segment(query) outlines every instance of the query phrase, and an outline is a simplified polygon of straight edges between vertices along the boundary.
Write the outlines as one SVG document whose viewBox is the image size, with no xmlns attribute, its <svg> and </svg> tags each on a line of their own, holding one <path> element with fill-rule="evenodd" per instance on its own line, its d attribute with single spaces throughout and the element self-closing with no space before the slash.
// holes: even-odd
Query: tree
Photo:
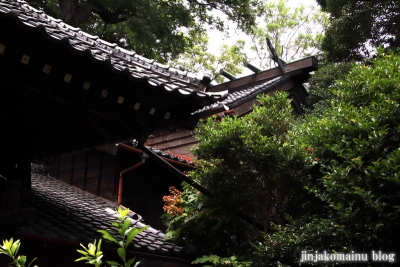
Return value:
<svg viewBox="0 0 400 267">
<path fill-rule="evenodd" d="M 330 101 L 336 96 L 331 92 L 330 88 L 334 87 L 339 80 L 345 79 L 353 65 L 353 63 L 327 63 L 319 67 L 318 71 L 313 74 L 310 79 L 308 83 L 308 89 L 309 95 L 307 99 L 306 107 L 305 107 L 308 112 L 312 112 L 317 113 L 326 108 L 330 106 Z"/>
<path fill-rule="evenodd" d="M 244 29 L 250 27 L 255 22 L 255 15 L 254 11 L 258 5 L 258 0 L 235 0 L 231 1 L 213 0 L 174 0 L 170 1 L 160 0 L 139 0 L 135 1 L 125 0 L 57 0 L 29 0 L 28 3 L 52 16 L 56 17 L 73 26 L 80 27 L 85 31 L 112 43 L 116 43 L 122 47 L 132 49 L 143 56 L 163 62 L 173 59 L 178 55 L 195 44 L 197 40 L 191 39 L 191 32 L 199 33 L 203 31 L 203 25 L 209 25 L 222 30 L 225 23 L 211 11 L 218 10 L 225 14 L 230 21 L 237 22 L 239 27 Z"/>
<path fill-rule="evenodd" d="M 252 45 L 251 49 L 255 51 L 260 67 L 264 69 L 272 66 L 273 61 L 269 54 L 266 40 L 266 36 L 270 39 L 276 50 L 279 57 L 287 62 L 307 56 L 314 55 L 320 52 L 320 45 L 328 19 L 328 15 L 313 7 L 305 7 L 304 5 L 294 8 L 288 6 L 287 0 L 280 0 L 276 2 L 268 2 L 263 5 L 261 14 L 259 17 L 258 27 L 253 27 L 245 32 L 250 36 Z"/>
<path fill-rule="evenodd" d="M 396 245 L 399 241 L 398 229 L 400 224 L 398 219 L 400 215 L 398 193 L 400 182 L 398 167 L 400 138 L 399 125 L 400 113 L 398 108 L 400 103 L 399 72 L 399 64 L 400 56 L 392 54 L 384 54 L 382 50 L 371 66 L 359 64 L 353 66 L 347 77 L 337 81 L 331 88 L 327 88 L 334 96 L 326 108 L 305 117 L 293 128 L 292 138 L 310 149 L 309 157 L 314 160 L 310 168 L 309 180 L 304 186 L 309 192 L 317 197 L 323 204 L 323 209 L 283 225 L 279 225 L 279 231 L 265 236 L 266 241 L 257 246 L 257 257 L 253 258 L 254 266 L 270 266 L 278 262 L 283 266 L 299 264 L 301 250 L 309 251 L 346 252 L 356 251 L 370 254 L 372 250 L 380 250 L 389 253 L 397 252 Z M 382 266 L 383 262 L 375 262 L 369 257 L 369 266 Z M 327 266 L 326 262 L 319 262 L 312 265 Z M 346 266 L 359 266 L 359 263 L 346 263 Z"/>
<path fill-rule="evenodd" d="M 222 69 L 234 75 L 242 74 L 244 68 L 243 63 L 248 58 L 244 52 L 244 41 L 240 40 L 233 45 L 229 45 L 223 44 L 220 50 L 220 55 L 213 55 L 208 49 L 208 43 L 209 39 L 206 34 L 202 34 L 192 38 L 199 40 L 198 44 L 188 48 L 174 60 L 170 62 L 171 65 L 182 70 L 188 70 L 196 73 L 201 72 L 206 72 L 211 74 L 214 80 L 220 83 L 224 81 L 224 77 L 218 73 Z"/>
<path fill-rule="evenodd" d="M 234 75 L 242 74 L 244 67 L 243 63 L 253 60 L 262 69 L 270 68 L 273 64 L 266 41 L 266 37 L 272 39 L 275 47 L 279 56 L 288 62 L 307 56 L 314 55 L 320 52 L 320 43 L 322 40 L 324 28 L 328 20 L 328 15 L 313 7 L 308 7 L 302 6 L 295 8 L 289 7 L 286 0 L 281 0 L 277 2 L 270 1 L 260 6 L 257 11 L 257 24 L 262 26 L 252 27 L 247 29 L 243 39 L 248 40 L 251 45 L 250 49 L 255 52 L 256 58 L 249 58 L 250 54 L 244 52 L 247 48 L 246 41 L 242 40 L 237 41 L 234 45 L 222 45 L 220 56 L 214 55 L 207 50 L 208 39 L 204 34 L 191 38 L 201 40 L 198 44 L 188 49 L 172 62 L 172 65 L 182 69 L 196 71 L 207 71 L 213 74 L 217 82 L 221 82 L 225 79 L 219 73 L 220 68 Z"/>
<path fill-rule="evenodd" d="M 184 186 L 183 194 L 176 193 L 175 197 L 180 201 L 168 202 L 166 206 L 167 218 L 170 235 L 178 241 L 192 242 L 197 245 L 205 252 L 226 256 L 237 253 L 242 255 L 251 251 L 251 243 L 261 238 L 261 230 L 268 232 L 273 231 L 272 223 L 285 223 L 288 219 L 285 214 L 289 213 L 296 217 L 309 200 L 306 192 L 301 185 L 301 181 L 307 178 L 306 168 L 309 164 L 305 159 L 306 150 L 299 145 L 290 143 L 288 137 L 294 122 L 290 101 L 285 93 L 277 93 L 276 98 L 268 97 L 260 98 L 261 105 L 255 108 L 252 113 L 242 118 L 235 118 L 227 117 L 222 122 L 211 119 L 197 128 L 196 135 L 200 142 L 194 152 L 201 160 L 202 168 L 194 172 L 190 173 L 190 177 L 207 188 L 214 197 L 207 197 L 200 194 L 188 185 Z M 239 218 L 238 213 L 245 214 L 250 218 L 250 222 Z"/>
<path fill-rule="evenodd" d="M 322 44 L 322 49 L 326 51 L 328 60 L 334 62 L 340 62 L 352 60 L 360 60 L 366 57 L 371 57 L 371 47 L 382 45 L 389 47 L 399 47 L 399 43 L 400 31 L 398 25 L 400 21 L 400 7 L 399 2 L 393 0 L 389 1 L 377 0 L 373 1 L 365 0 L 316 0 L 325 11 L 330 13 L 331 20 L 326 32 L 326 36 Z"/>
<path fill-rule="evenodd" d="M 312 189 L 316 196 L 326 203 L 330 211 L 329 215 L 331 220 L 337 224 L 345 227 L 347 237 L 350 244 L 360 250 L 369 251 L 375 247 L 388 251 L 394 249 L 393 244 L 399 243 L 399 236 L 396 232 L 399 226 L 398 217 L 400 213 L 398 200 L 396 196 L 400 185 L 400 181 L 398 169 L 400 137 L 399 132 L 400 113 L 398 108 L 400 103 L 400 91 L 398 85 L 400 78 L 399 71 L 399 55 L 381 53 L 379 58 L 374 61 L 372 66 L 358 65 L 354 67 L 346 79 L 338 82 L 332 91 L 337 97 L 331 101 L 332 107 L 319 116 L 310 117 L 298 128 L 304 141 L 314 148 L 313 156 L 321 159 L 319 164 L 323 177 L 317 181 L 322 187 Z"/>
<path fill-rule="evenodd" d="M 219 198 L 208 199 L 186 185 L 180 196 L 181 201 L 174 204 L 183 209 L 179 214 L 169 214 L 169 229 L 181 240 L 201 245 L 204 253 L 225 256 L 234 254 L 241 260 L 251 261 L 253 266 L 295 266 L 300 264 L 300 251 L 305 250 L 312 252 L 319 251 L 352 253 L 352 251 L 370 254 L 372 250 L 393 254 L 397 249 L 400 238 L 400 200 L 397 195 L 400 190 L 400 108 L 400 56 L 392 53 L 386 54 L 381 49 L 377 58 L 371 61 L 372 65 L 354 64 L 348 75 L 333 83 L 329 90 L 333 96 L 325 108 L 294 120 L 288 111 L 290 106 L 284 95 L 277 94 L 275 98 L 269 97 L 260 99 L 262 106 L 256 109 L 255 113 L 242 118 L 228 118 L 221 123 L 211 120 L 197 131 L 201 142 L 197 151 L 200 158 L 205 159 L 203 168 L 190 175 L 198 182 L 204 185 Z M 266 227 L 264 231 L 254 231 L 255 227 L 236 216 L 235 209 L 248 214 L 254 221 L 263 222 Z M 369 257 L 369 265 L 382 267 L 382 262 L 375 262 Z M 326 262 L 316 262 L 312 266 L 327 266 Z M 349 262 L 345 266 L 360 266 Z M 245 242 L 254 242 L 252 246 Z"/>
</svg>

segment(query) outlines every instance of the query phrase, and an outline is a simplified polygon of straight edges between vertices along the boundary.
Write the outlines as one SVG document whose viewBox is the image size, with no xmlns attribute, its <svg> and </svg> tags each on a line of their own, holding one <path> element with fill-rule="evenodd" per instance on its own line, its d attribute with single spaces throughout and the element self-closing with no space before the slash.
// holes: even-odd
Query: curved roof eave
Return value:
<svg viewBox="0 0 400 267">
<path fill-rule="evenodd" d="M 164 93 L 174 93 L 181 97 L 193 97 L 196 99 L 205 99 L 210 103 L 222 100 L 228 96 L 228 91 L 216 93 L 199 91 L 201 80 L 197 79 L 195 74 L 178 70 L 146 58 L 137 54 L 133 51 L 130 51 L 84 32 L 79 29 L 64 23 L 60 20 L 47 15 L 42 11 L 29 6 L 25 1 L 19 1 L 11 0 L 9 1 L 0 1 L 0 16 L 7 17 L 15 21 L 24 30 L 40 32 L 48 41 L 62 45 L 68 48 L 73 53 L 86 55 L 93 63 L 106 65 L 112 73 L 118 73 L 126 75 L 131 80 L 137 82 L 145 82 L 148 87 L 156 87 Z"/>
</svg>

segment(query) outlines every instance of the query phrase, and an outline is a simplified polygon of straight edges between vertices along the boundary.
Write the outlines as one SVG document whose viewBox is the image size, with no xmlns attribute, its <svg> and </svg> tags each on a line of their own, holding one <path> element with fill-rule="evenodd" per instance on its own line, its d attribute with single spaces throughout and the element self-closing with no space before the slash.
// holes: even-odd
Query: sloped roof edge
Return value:
<svg viewBox="0 0 400 267">
<path fill-rule="evenodd" d="M 6 17 L 16 22 L 24 30 L 39 32 L 49 41 L 63 45 L 69 49 L 73 53 L 85 55 L 93 62 L 97 64 L 104 64 L 114 73 L 124 74 L 133 81 L 138 82 L 145 82 L 148 87 L 158 87 L 166 93 L 173 92 L 184 97 L 190 95 L 196 98 L 201 99 L 207 98 L 211 101 L 216 101 L 224 99 L 228 95 L 228 91 L 216 93 L 198 91 L 201 81 L 194 73 L 184 72 L 159 63 L 153 60 L 148 59 L 135 53 L 134 51 L 130 51 L 84 32 L 79 29 L 64 23 L 60 20 L 47 15 L 42 11 L 29 6 L 25 1 L 19 0 L 0 0 L 0 17 Z"/>
<path fill-rule="evenodd" d="M 230 93 L 227 98 L 221 101 L 214 103 L 196 111 L 192 114 L 201 118 L 216 114 L 218 112 L 225 111 L 225 110 L 234 108 L 238 106 L 247 101 L 254 99 L 259 95 L 268 92 L 272 90 L 278 86 L 290 80 L 290 77 L 283 77 L 281 76 L 265 82 L 264 83 L 234 92 Z"/>
<path fill-rule="evenodd" d="M 24 189 L 21 195 L 21 205 L 36 209 L 35 223 L 17 227 L 17 235 L 25 236 L 33 236 L 50 238 L 68 242 L 79 242 L 83 243 L 92 242 L 95 238 L 99 238 L 98 229 L 107 229 L 113 235 L 118 235 L 116 228 L 109 227 L 116 217 L 115 209 L 118 205 L 77 189 L 52 178 L 36 174 L 32 174 L 32 190 Z M 193 257 L 195 252 L 190 247 L 186 248 L 178 246 L 165 240 L 165 236 L 162 232 L 151 227 L 137 235 L 128 249 L 133 252 L 184 259 Z M 145 226 L 140 220 L 140 216 L 132 216 L 137 219 L 130 217 L 131 226 L 138 228 Z M 104 241 L 105 246 L 113 247 L 114 243 Z"/>
</svg>

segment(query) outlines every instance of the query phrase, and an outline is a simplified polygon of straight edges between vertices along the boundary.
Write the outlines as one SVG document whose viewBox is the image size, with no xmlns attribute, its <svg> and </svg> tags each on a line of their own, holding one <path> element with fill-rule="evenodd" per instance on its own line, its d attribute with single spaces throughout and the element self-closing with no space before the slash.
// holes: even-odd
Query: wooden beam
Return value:
<svg viewBox="0 0 400 267">
<path fill-rule="evenodd" d="M 279 76 L 282 76 L 282 73 L 279 67 L 271 69 L 244 77 L 236 79 L 236 80 L 224 83 L 208 88 L 207 92 L 218 92 L 226 90 L 229 90 L 229 92 L 233 92 L 238 90 L 244 87 L 250 87 L 250 85 L 260 84 L 261 83 Z M 314 57 L 309 57 L 293 62 L 289 63 L 284 66 L 286 72 L 284 75 L 285 77 L 299 75 L 313 71 L 318 69 L 318 60 Z"/>
</svg>

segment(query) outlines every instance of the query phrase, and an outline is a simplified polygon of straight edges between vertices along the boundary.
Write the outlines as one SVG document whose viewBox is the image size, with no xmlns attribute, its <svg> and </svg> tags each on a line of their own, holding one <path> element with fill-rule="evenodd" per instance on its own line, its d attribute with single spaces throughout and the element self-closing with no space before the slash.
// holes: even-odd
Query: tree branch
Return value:
<svg viewBox="0 0 400 267">
<path fill-rule="evenodd" d="M 58 0 L 60 8 L 60 17 L 64 22 L 76 27 L 85 24 L 88 20 L 92 13 L 96 13 L 106 24 L 116 24 L 127 20 L 128 19 L 122 16 L 122 10 L 118 9 L 112 12 L 110 11 L 104 6 L 95 0 L 89 1 L 84 4 L 79 4 L 79 0 Z"/>
<path fill-rule="evenodd" d="M 112 12 L 110 11 L 104 6 L 96 1 L 93 1 L 93 8 L 92 12 L 98 14 L 103 21 L 108 24 L 117 24 L 119 23 L 127 20 L 127 18 L 123 17 L 122 14 L 122 10 L 120 9 L 118 9 Z"/>
</svg>

